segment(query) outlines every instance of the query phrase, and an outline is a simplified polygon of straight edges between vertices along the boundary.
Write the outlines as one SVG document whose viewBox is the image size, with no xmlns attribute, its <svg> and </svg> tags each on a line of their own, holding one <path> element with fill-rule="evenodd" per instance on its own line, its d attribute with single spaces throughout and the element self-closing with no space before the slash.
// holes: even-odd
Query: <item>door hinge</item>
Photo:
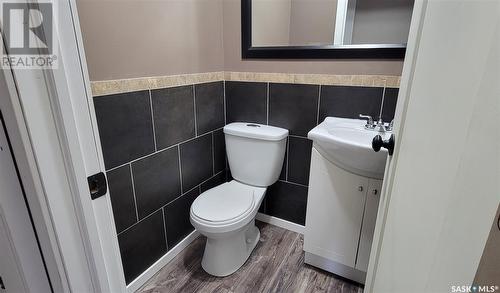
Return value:
<svg viewBox="0 0 500 293">
<path fill-rule="evenodd" d="M 106 194 L 107 190 L 107 185 L 106 178 L 103 172 L 102 172 L 95 174 L 88 177 L 88 182 L 91 199 L 93 200 L 102 196 Z"/>
</svg>

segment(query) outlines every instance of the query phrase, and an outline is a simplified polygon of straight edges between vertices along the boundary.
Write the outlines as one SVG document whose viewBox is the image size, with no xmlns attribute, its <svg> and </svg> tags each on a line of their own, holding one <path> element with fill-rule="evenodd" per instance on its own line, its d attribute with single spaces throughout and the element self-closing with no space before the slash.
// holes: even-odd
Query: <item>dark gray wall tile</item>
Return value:
<svg viewBox="0 0 500 293">
<path fill-rule="evenodd" d="M 195 85 L 195 94 L 196 114 L 197 134 L 200 135 L 224 126 L 225 121 L 224 114 L 224 88 L 223 83 L 221 80 L 220 82 L 216 82 L 200 84 Z"/>
<path fill-rule="evenodd" d="M 182 177 L 183 192 L 187 191 L 196 186 L 213 175 L 212 139 L 212 134 L 207 134 L 180 145 L 180 153 Z"/>
<path fill-rule="evenodd" d="M 94 102 L 95 110 L 106 170 L 128 162 L 132 160 L 154 152 L 154 144 L 150 102 L 148 91 L 141 91 L 112 95 L 95 97 Z"/>
<path fill-rule="evenodd" d="M 128 284 L 132 281 L 167 252 L 167 245 L 165 241 L 165 235 L 163 217 L 161 210 L 138 223 L 122 233 L 118 235 L 118 239 L 126 283 Z"/>
<path fill-rule="evenodd" d="M 289 139 L 290 137 L 287 138 L 287 143 L 285 152 L 283 164 L 279 178 L 281 180 L 285 180 L 287 179 L 286 176 L 288 165 L 288 151 Z"/>
<path fill-rule="evenodd" d="M 132 170 L 138 210 L 139 220 L 152 212 L 160 208 L 177 197 L 181 194 L 178 151 L 176 146 L 132 163 Z"/>
<path fill-rule="evenodd" d="M 178 87 L 154 90 L 151 91 L 155 129 L 157 148 L 161 149 L 186 140 L 195 136 L 194 101 L 193 86 Z"/>
<path fill-rule="evenodd" d="M 264 197 L 264 198 L 259 208 L 258 212 L 266 214 L 264 213 L 266 213 L 266 209 L 267 193 Z"/>
<path fill-rule="evenodd" d="M 292 135 L 306 136 L 311 129 L 316 126 L 319 92 L 319 86 L 315 85 L 291 84 L 278 84 L 270 83 L 269 110 L 269 125 L 287 128 Z"/>
<path fill-rule="evenodd" d="M 236 122 L 250 122 L 263 124 L 267 124 L 267 83 L 247 82 L 226 81 L 225 85 L 226 97 L 226 115 L 227 123 Z"/>
<path fill-rule="evenodd" d="M 312 141 L 306 138 L 296 137 L 289 137 L 289 151 L 288 170 L 288 174 L 287 181 L 301 184 L 308 185 L 309 181 L 309 174 L 311 158 Z"/>
<path fill-rule="evenodd" d="M 115 224 L 118 233 L 129 227 L 137 221 L 136 214 L 136 210 L 130 170 L 130 165 L 126 165 L 108 172 L 107 171 L 108 189 L 109 187 L 110 198 L 112 205 Z"/>
<path fill-rule="evenodd" d="M 397 88 L 386 88 L 385 93 L 384 103 L 382 113 L 382 117 L 383 121 L 387 122 L 391 122 L 394 118 L 397 101 L 399 89 Z"/>
<path fill-rule="evenodd" d="M 218 130 L 213 133 L 214 145 L 214 167 L 215 173 L 225 169 L 226 167 L 226 158 L 225 137 L 222 129 L 221 129 L 219 130 Z"/>
<path fill-rule="evenodd" d="M 183 195 L 167 205 L 164 209 L 164 215 L 166 220 L 167 240 L 169 249 L 171 249 L 183 239 L 190 233 L 195 230 L 194 229 L 190 222 L 190 209 L 191 205 L 195 199 L 199 194 L 198 189 L 194 189 L 191 191 Z"/>
<path fill-rule="evenodd" d="M 202 193 L 210 189 L 226 182 L 226 176 L 225 172 L 220 172 L 205 182 L 201 184 L 200 188 Z"/>
<path fill-rule="evenodd" d="M 321 89 L 320 108 L 319 113 L 319 122 L 321 123 L 326 117 L 331 116 L 345 118 L 352 118 L 359 119 L 359 114 L 371 115 L 376 120 L 379 114 L 382 96 L 383 88 L 375 87 L 342 86 L 341 86 L 322 86 Z"/>
<path fill-rule="evenodd" d="M 308 188 L 306 187 L 280 181 L 278 181 L 268 189 L 266 197 L 266 214 L 290 221 L 301 225 L 305 225 L 305 220 L 307 200 L 307 192 Z"/>
</svg>

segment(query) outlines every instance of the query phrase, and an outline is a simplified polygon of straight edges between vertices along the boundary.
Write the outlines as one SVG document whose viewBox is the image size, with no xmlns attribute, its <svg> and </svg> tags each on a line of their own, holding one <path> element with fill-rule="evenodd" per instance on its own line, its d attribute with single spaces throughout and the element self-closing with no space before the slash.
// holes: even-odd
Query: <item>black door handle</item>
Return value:
<svg viewBox="0 0 500 293">
<path fill-rule="evenodd" d="M 381 136 L 377 135 L 373 138 L 372 143 L 372 147 L 375 152 L 378 152 L 383 147 L 387 149 L 388 150 L 388 154 L 391 155 L 393 154 L 395 141 L 394 134 L 391 134 L 390 138 L 386 140 L 383 140 Z"/>
<path fill-rule="evenodd" d="M 88 177 L 88 182 L 91 199 L 93 200 L 100 197 L 101 196 L 105 195 L 107 191 L 107 185 L 106 178 L 103 172 L 99 172 L 101 173 L 98 173 Z"/>
</svg>

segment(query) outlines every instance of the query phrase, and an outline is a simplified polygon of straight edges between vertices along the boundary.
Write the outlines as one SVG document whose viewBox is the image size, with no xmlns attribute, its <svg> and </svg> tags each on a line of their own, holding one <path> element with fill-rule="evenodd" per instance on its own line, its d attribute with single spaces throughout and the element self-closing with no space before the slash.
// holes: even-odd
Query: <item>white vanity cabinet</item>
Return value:
<svg viewBox="0 0 500 293">
<path fill-rule="evenodd" d="M 318 150 L 313 144 L 311 163 L 310 180 L 308 196 L 304 240 L 305 262 L 350 279 L 360 283 L 364 283 L 367 269 L 377 213 L 382 180 L 373 179 L 355 174 L 347 171 L 330 162 Z"/>
</svg>

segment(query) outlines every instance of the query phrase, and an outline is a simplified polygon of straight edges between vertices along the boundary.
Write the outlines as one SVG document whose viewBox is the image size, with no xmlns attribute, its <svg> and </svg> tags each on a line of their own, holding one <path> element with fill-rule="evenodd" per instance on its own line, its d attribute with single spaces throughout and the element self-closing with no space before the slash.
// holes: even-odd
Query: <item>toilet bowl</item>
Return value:
<svg viewBox="0 0 500 293">
<path fill-rule="evenodd" d="M 207 238 L 202 263 L 203 269 L 210 274 L 216 276 L 226 276 L 235 272 L 244 264 L 259 241 L 260 233 L 255 224 L 255 217 L 263 200 L 267 187 L 277 181 L 282 167 L 288 130 L 271 126 L 238 122 L 229 124 L 224 127 L 227 154 L 230 169 L 235 180 L 217 186 L 204 192 L 195 199 L 190 210 L 190 220 L 195 229 Z"/>
<path fill-rule="evenodd" d="M 249 186 L 234 180 L 213 188 L 202 194 L 193 202 L 190 212 L 191 222 L 198 231 L 207 238 L 202 264 L 204 270 L 215 276 L 226 276 L 233 273 L 242 266 L 258 242 L 260 234 L 254 223 L 254 219 L 265 194 L 266 188 Z"/>
</svg>

